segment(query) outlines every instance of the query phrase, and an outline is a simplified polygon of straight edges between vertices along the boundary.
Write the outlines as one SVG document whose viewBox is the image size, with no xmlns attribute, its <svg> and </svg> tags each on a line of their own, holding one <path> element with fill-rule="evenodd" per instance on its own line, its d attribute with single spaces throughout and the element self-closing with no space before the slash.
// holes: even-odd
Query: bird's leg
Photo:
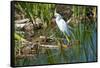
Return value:
<svg viewBox="0 0 100 68">
<path fill-rule="evenodd" d="M 69 37 L 64 33 L 66 32 L 63 32 L 63 33 L 66 38 L 69 44 L 70 40 Z"/>
</svg>

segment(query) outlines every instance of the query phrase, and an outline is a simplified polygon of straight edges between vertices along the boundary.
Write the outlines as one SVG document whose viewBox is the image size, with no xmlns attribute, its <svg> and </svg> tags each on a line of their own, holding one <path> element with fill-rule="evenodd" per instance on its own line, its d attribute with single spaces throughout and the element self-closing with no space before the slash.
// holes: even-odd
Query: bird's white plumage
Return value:
<svg viewBox="0 0 100 68">
<path fill-rule="evenodd" d="M 58 28 L 59 26 L 60 31 L 64 32 L 69 36 L 70 35 L 69 32 L 68 26 L 67 22 L 65 22 L 61 15 L 55 12 L 56 21 Z"/>
</svg>

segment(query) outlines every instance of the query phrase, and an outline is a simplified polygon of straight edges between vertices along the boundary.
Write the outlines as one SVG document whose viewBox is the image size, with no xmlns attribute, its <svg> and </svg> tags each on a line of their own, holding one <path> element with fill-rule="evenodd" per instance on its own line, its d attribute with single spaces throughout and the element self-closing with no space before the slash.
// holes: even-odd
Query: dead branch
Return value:
<svg viewBox="0 0 100 68">
<path fill-rule="evenodd" d="M 19 20 L 15 20 L 15 23 L 18 24 L 23 24 L 30 21 L 27 17 L 26 19 Z"/>
</svg>

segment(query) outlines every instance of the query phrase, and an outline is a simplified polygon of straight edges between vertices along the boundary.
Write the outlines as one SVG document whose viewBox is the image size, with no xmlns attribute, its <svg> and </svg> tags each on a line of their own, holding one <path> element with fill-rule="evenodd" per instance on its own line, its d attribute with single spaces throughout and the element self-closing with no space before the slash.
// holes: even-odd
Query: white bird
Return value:
<svg viewBox="0 0 100 68">
<path fill-rule="evenodd" d="M 65 35 L 68 42 L 69 42 L 69 38 L 68 38 L 70 35 L 70 31 L 68 27 L 68 23 L 69 23 L 71 19 L 69 19 L 66 23 L 65 21 L 60 14 L 55 11 L 55 14 L 54 14 L 56 18 L 56 23 L 60 30 L 61 31 L 62 31 L 64 35 Z"/>
</svg>

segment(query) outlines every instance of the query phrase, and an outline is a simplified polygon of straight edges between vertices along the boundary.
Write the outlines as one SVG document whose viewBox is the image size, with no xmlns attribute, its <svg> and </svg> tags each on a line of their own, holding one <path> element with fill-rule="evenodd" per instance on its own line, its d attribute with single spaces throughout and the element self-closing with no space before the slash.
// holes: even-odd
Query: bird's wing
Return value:
<svg viewBox="0 0 100 68">
<path fill-rule="evenodd" d="M 68 29 L 68 25 L 62 18 L 60 21 L 62 28 L 67 29 Z"/>
<path fill-rule="evenodd" d="M 63 19 L 60 19 L 57 23 L 58 26 L 61 31 L 67 33 L 69 36 L 69 32 L 68 25 Z"/>
</svg>

